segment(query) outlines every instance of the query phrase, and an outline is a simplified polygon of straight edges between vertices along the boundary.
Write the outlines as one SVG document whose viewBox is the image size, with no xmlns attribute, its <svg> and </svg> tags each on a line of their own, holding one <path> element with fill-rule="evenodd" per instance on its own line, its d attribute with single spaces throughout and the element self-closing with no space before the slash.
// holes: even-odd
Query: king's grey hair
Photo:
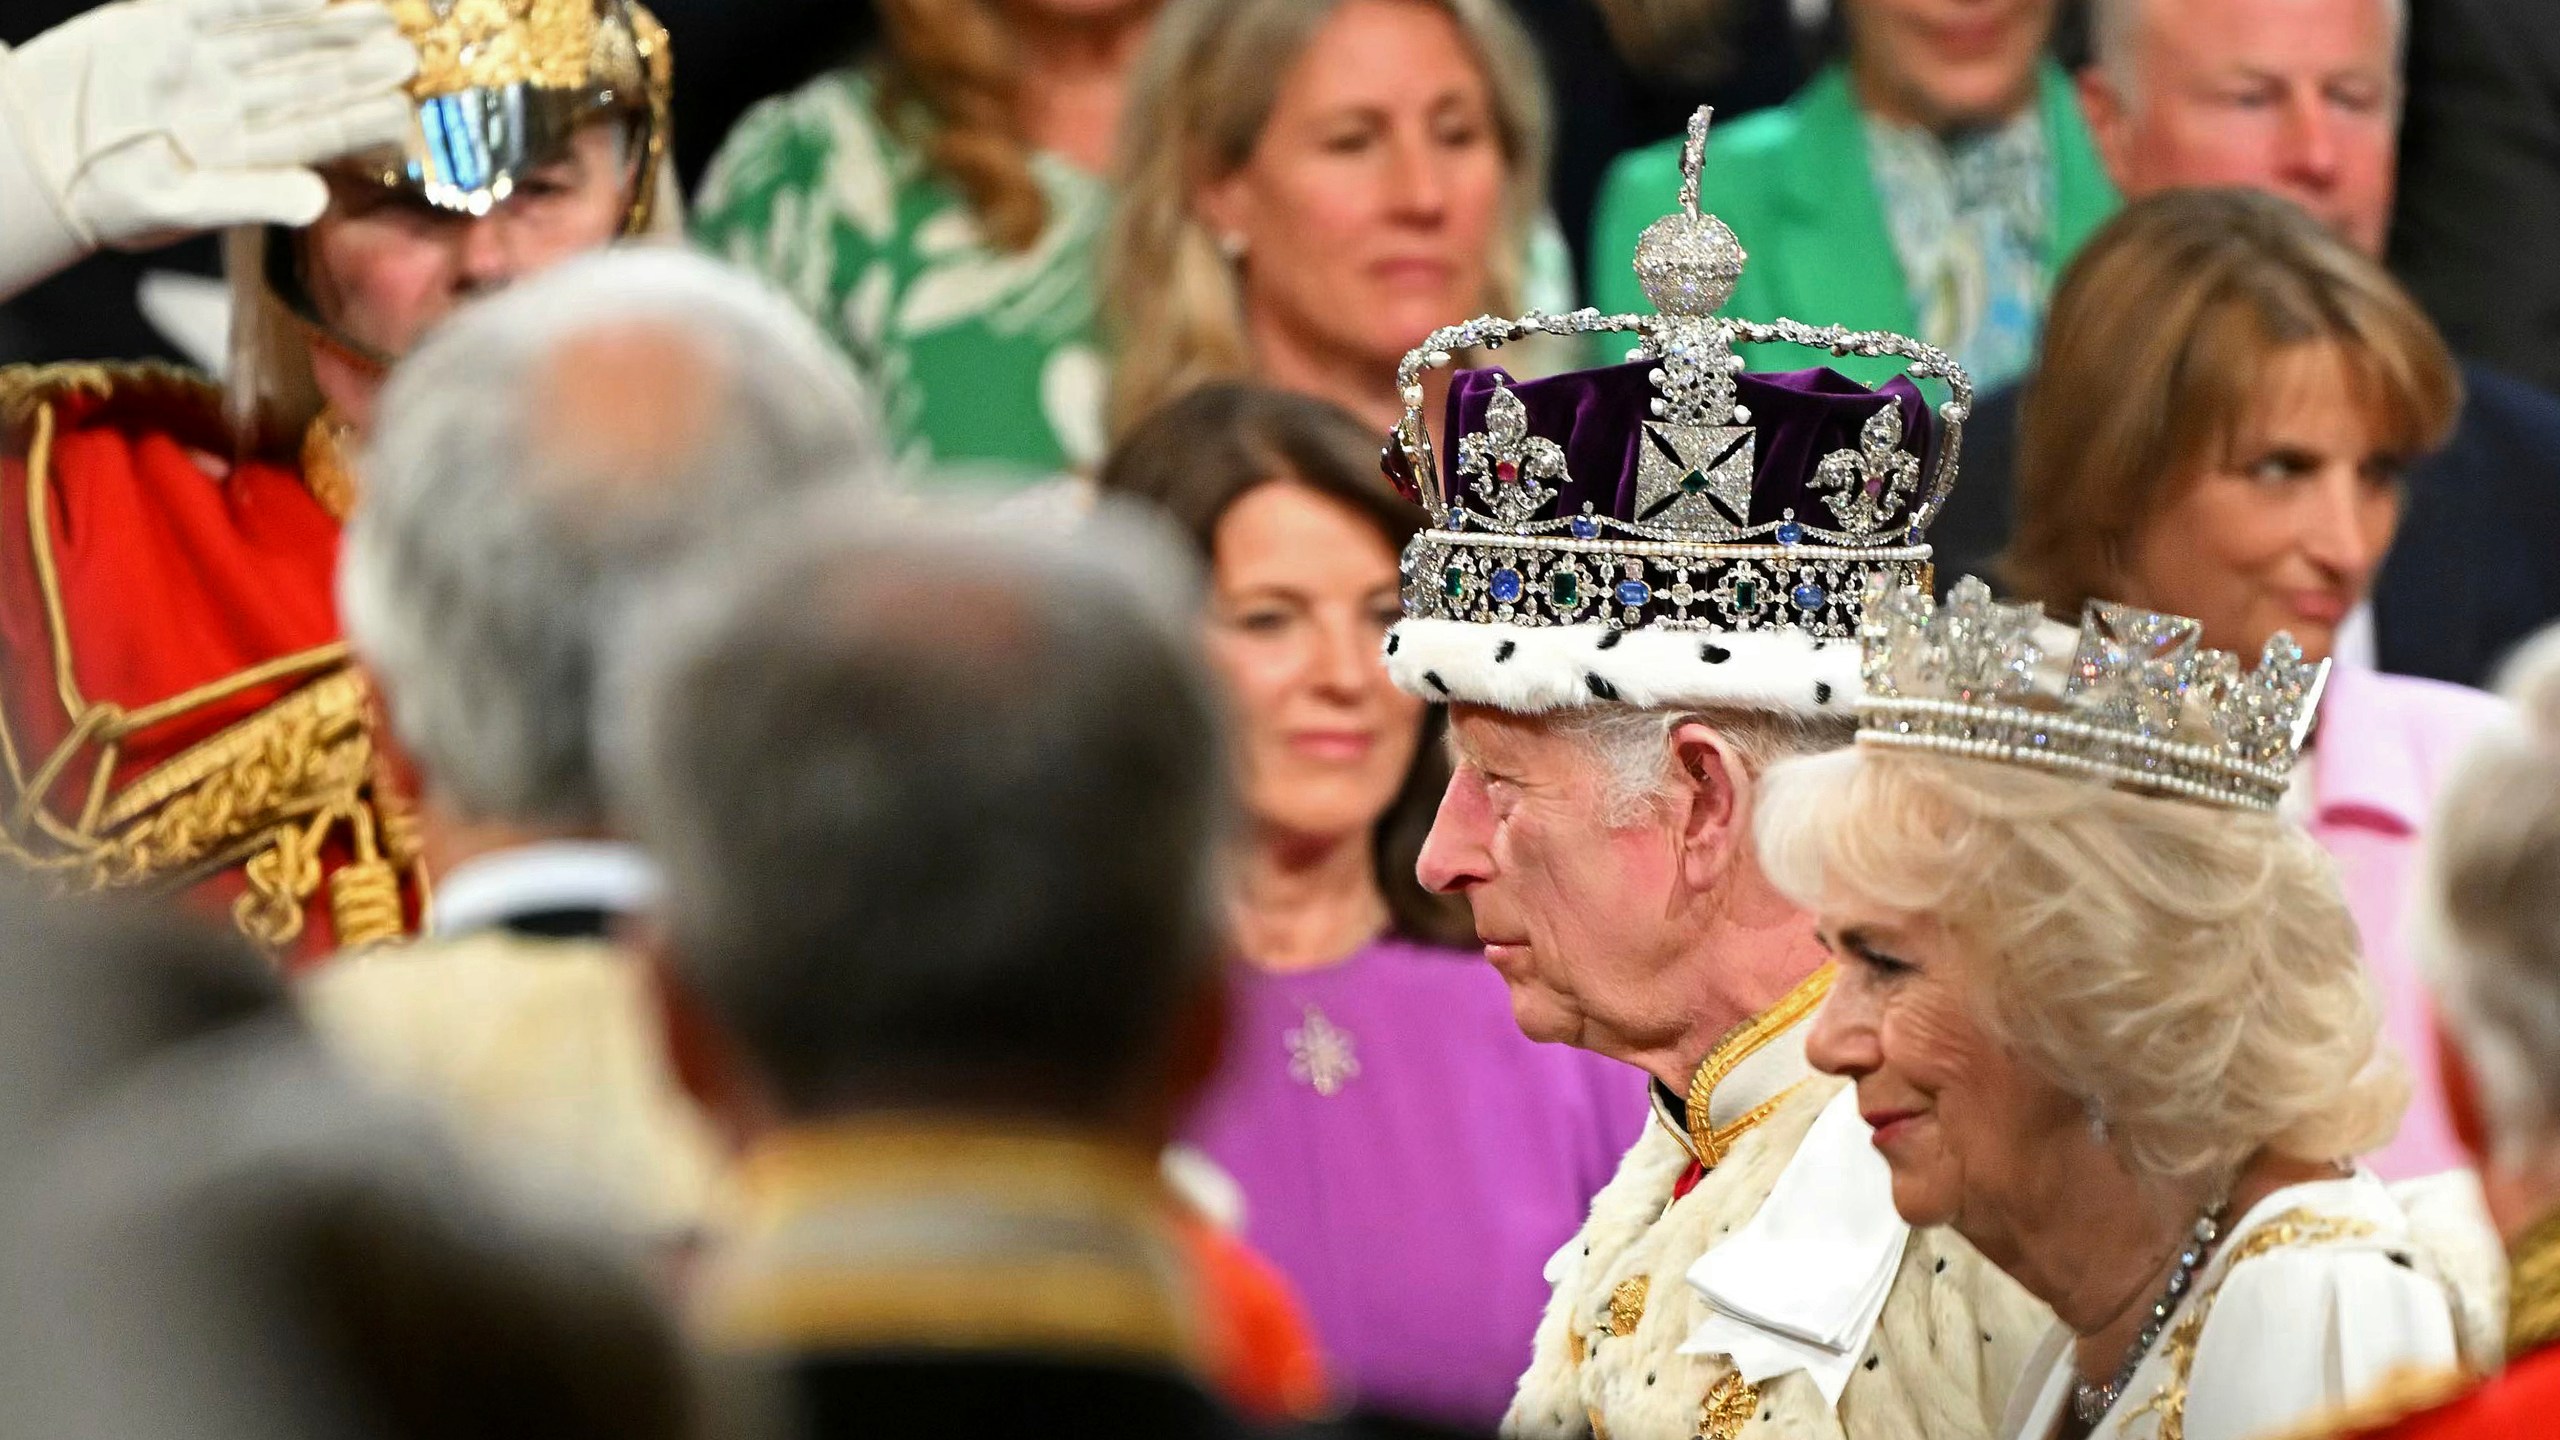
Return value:
<svg viewBox="0 0 2560 1440">
<path fill-rule="evenodd" d="M 592 828 L 604 818 L 589 726 L 599 624 L 620 612 L 671 557 L 736 523 L 773 497 L 876 469 L 879 446 L 870 408 L 843 362 L 799 311 L 746 276 L 680 248 L 632 247 L 573 261 L 468 308 L 438 330 L 398 370 L 382 397 L 340 574 L 340 598 L 350 639 L 383 684 L 396 737 L 423 768 L 431 794 L 471 819 Z M 545 409 L 578 357 L 635 339 L 700 382 L 686 420 L 663 444 L 636 439 L 651 418 L 611 402 L 568 416 Z"/>
<path fill-rule="evenodd" d="M 1648 709 L 1616 705 L 1598 705 L 1559 716 L 1557 730 L 1575 740 L 1600 772 L 1604 823 L 1621 827 L 1643 818 L 1674 793 L 1675 773 L 1670 738 L 1681 725 L 1695 721 L 1715 730 L 1730 744 L 1750 774 L 1757 776 L 1782 759 L 1836 749 L 1854 739 L 1855 721 L 1845 716 L 1816 716 L 1738 707 Z"/>
<path fill-rule="evenodd" d="M 632 826 L 666 871 L 665 920 L 681 982 L 737 1042 L 789 1112 L 804 1117 L 884 1106 L 1032 1111 L 1087 1122 L 1147 1093 L 1187 1002 L 1216 983 L 1223 851 L 1232 807 L 1212 687 L 1196 653 L 1196 567 L 1169 535 L 1113 513 L 1090 517 L 1063 538 L 999 518 L 879 519 L 826 495 L 753 550 L 753 565 L 714 559 L 621 630 L 604 702 L 610 770 Z"/>
</svg>

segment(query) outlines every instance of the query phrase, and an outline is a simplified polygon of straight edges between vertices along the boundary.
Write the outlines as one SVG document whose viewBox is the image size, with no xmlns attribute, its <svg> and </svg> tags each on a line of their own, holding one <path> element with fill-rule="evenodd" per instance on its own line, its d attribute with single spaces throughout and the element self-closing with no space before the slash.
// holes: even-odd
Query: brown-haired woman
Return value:
<svg viewBox="0 0 2560 1440">
<path fill-rule="evenodd" d="M 1232 699 L 1247 827 L 1232 904 L 1238 949 L 1229 1055 L 1188 1136 L 1239 1181 L 1246 1199 L 1246 1237 L 1299 1285 L 1331 1363 L 1359 1406 L 1490 1431 L 1505 1409 L 1541 1311 L 1543 1261 L 1571 1235 L 1643 1119 L 1643 1083 L 1632 1071 L 1579 1050 L 1531 1045 L 1512 1022 L 1505 986 L 1466 950 L 1472 922 L 1418 885 L 1413 868 L 1446 773 L 1427 710 L 1389 683 L 1380 647 L 1400 608 L 1399 552 L 1421 521 L 1378 477 L 1373 434 L 1331 404 L 1270 390 L 1220 383 L 1191 392 L 1139 426 L 1102 471 L 1102 487 L 1156 501 L 1194 537 L 1212 572 L 1205 646 Z"/>
<path fill-rule="evenodd" d="M 1111 204 L 1106 183 L 1127 80 L 1159 0 L 882 0 L 880 53 L 752 110 L 725 141 L 698 194 L 694 230 L 701 244 L 768 279 L 806 308 L 846 350 L 878 394 L 904 457 L 914 471 L 1023 482 L 1090 466 L 1100 458 L 1105 367 L 1094 340 L 1095 248 Z"/>
<path fill-rule="evenodd" d="M 2024 394 L 2019 443 L 2017 532 L 2000 565 L 2018 593 L 2069 619 L 2093 596 L 2201 620 L 2203 645 L 2254 657 L 2282 630 L 2313 660 L 2331 657 L 2341 625 L 2365 600 L 2401 515 L 2403 468 L 2445 440 L 2461 403 L 2459 373 L 2435 327 L 2381 267 L 2285 200 L 2245 189 L 2168 192 L 2128 207 L 2074 261 L 2053 301 L 2039 368 Z M 2424 989 L 2400 943 L 2401 913 L 2416 871 L 2416 834 L 2453 759 L 2498 706 L 2478 691 L 2341 664 L 2332 671 L 2305 782 L 2290 788 L 2291 811 L 2335 857 L 2385 1007 L 2387 1036 L 2412 1061 L 2419 1089 L 2397 1138 L 2370 1160 L 2389 1179 L 2461 1165 L 2435 1076 Z"/>
</svg>

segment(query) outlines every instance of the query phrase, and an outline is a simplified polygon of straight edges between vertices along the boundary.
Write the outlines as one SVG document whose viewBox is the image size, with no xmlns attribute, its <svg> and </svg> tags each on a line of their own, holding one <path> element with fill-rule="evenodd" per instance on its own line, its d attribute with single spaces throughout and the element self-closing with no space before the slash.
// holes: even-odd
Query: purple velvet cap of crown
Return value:
<svg viewBox="0 0 2560 1440">
<path fill-rule="evenodd" d="M 1878 410 L 1877 398 L 1888 397 L 1903 408 L 1904 448 L 1918 453 L 1924 483 L 1934 474 L 1941 434 L 1925 397 L 1908 378 L 1898 376 L 1873 390 L 1825 366 L 1801 371 L 1737 375 L 1737 399 L 1756 434 L 1755 485 L 1748 525 L 1775 524 L 1791 509 L 1799 519 L 1822 524 L 1829 516 L 1811 485 L 1823 456 L 1860 445 L 1861 427 Z M 1656 443 L 1643 429 L 1658 391 L 1648 378 L 1654 362 L 1638 361 L 1509 384 L 1525 409 L 1529 432 L 1561 446 L 1568 476 L 1539 519 L 1577 515 L 1587 502 L 1595 514 L 1625 521 L 1635 520 L 1639 448 Z M 1458 371 L 1449 392 L 1447 437 L 1482 432 L 1499 369 Z M 1441 446 L 1444 495 L 1464 493 L 1455 472 L 1457 447 L 1452 439 Z"/>
</svg>

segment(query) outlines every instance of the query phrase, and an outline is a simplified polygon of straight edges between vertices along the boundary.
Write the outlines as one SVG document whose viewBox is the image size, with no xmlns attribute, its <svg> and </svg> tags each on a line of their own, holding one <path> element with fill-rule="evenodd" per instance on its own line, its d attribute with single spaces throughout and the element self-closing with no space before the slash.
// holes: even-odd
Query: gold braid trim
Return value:
<svg viewBox="0 0 2560 1440">
<path fill-rule="evenodd" d="M 40 412 L 66 399 L 130 400 L 143 404 L 164 404 L 185 415 L 218 425 L 222 409 L 222 393 L 211 381 L 196 372 L 157 360 L 126 363 L 78 362 L 0 366 L 0 425 L 13 444 L 20 443 Z"/>
<path fill-rule="evenodd" d="M 1829 993 L 1836 978 L 1836 967 L 1826 963 L 1768 1010 L 1737 1025 L 1717 1042 L 1695 1072 L 1686 1099 L 1688 1137 L 1699 1163 L 1711 1168 L 1720 1163 L 1736 1141 L 1767 1119 L 1788 1098 L 1793 1086 L 1725 1126 L 1717 1127 L 1712 1123 L 1711 1106 L 1714 1089 L 1747 1059 L 1811 1014 Z"/>
<path fill-rule="evenodd" d="M 2280 1249 L 2315 1246 L 2375 1234 L 2374 1226 L 2366 1221 L 2322 1215 L 2303 1207 L 2280 1213 L 2254 1229 L 2234 1245 L 2213 1290 L 2197 1297 L 2189 1314 L 2162 1340 L 2162 1353 L 2170 1361 L 2171 1377 L 2167 1384 L 2126 1415 L 2120 1433 L 2146 1415 L 2158 1415 L 2156 1440 L 2184 1440 L 2184 1409 L 2201 1334 L 2221 1290 L 2241 1264 Z"/>
<path fill-rule="evenodd" d="M 2507 1345 L 2509 1361 L 2560 1342 L 2560 1211 L 2555 1211 L 2527 1229 L 2512 1248 Z"/>
<path fill-rule="evenodd" d="M 25 468 L 31 561 L 45 610 L 57 692 L 71 725 L 64 739 L 31 773 L 23 767 L 8 716 L 0 712 L 0 765 L 13 796 L 0 819 L 0 858 L 48 875 L 69 889 L 176 888 L 239 864 L 249 889 L 234 906 L 234 922 L 252 939 L 279 948 L 301 937 L 309 904 L 323 883 L 322 850 L 343 829 L 355 858 L 327 880 L 337 942 L 348 948 L 396 939 L 405 931 L 404 874 L 423 891 L 415 823 L 382 779 L 370 727 L 370 691 L 340 642 L 281 657 L 135 710 L 86 699 L 79 689 L 50 523 L 51 465 L 60 398 L 124 396 L 132 385 L 163 387 L 188 402 L 220 401 L 213 387 L 171 367 L 61 366 L 0 370 L 0 424 L 31 434 Z M 116 789 L 111 784 L 127 740 L 150 729 L 258 688 L 306 677 L 310 682 Z M 91 766 L 78 815 L 68 821 L 48 804 L 60 784 L 84 760 Z"/>
</svg>

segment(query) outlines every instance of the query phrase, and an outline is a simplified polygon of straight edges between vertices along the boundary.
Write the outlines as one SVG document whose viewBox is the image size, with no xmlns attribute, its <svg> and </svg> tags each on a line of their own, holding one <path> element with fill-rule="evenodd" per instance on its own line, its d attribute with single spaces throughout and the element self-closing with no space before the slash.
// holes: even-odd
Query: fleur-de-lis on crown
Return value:
<svg viewBox="0 0 2560 1440">
<path fill-rule="evenodd" d="M 1460 473 L 1471 478 L 1471 488 L 1491 516 L 1504 525 L 1519 527 L 1556 496 L 1556 491 L 1539 482 L 1566 479 L 1563 451 L 1554 441 L 1528 434 L 1525 406 L 1509 385 L 1498 380 L 1489 400 L 1485 428 L 1460 440 Z"/>
<path fill-rule="evenodd" d="M 1903 448 L 1904 426 L 1900 404 L 1889 401 L 1863 423 L 1859 448 L 1836 451 L 1821 459 L 1812 483 L 1844 529 L 1853 533 L 1875 533 L 1898 515 L 1920 482 L 1919 458 Z"/>
</svg>

